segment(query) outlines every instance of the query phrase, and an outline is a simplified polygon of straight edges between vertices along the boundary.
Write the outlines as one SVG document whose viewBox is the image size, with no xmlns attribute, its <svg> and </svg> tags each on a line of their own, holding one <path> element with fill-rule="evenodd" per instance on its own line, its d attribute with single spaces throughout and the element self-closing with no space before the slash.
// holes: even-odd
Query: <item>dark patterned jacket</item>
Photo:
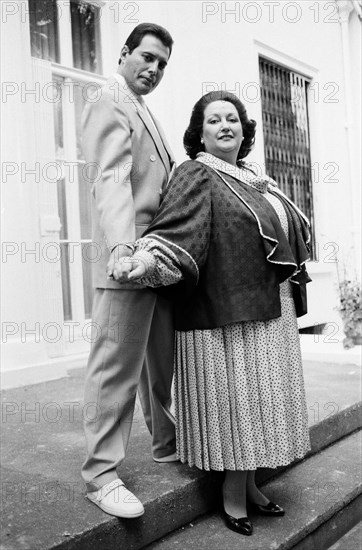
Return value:
<svg viewBox="0 0 362 550">
<path fill-rule="evenodd" d="M 184 278 L 180 283 L 166 287 L 155 289 L 158 293 L 175 299 L 176 329 L 183 330 L 216 328 L 230 323 L 251 320 L 267 320 L 281 316 L 279 284 L 294 274 L 297 316 L 306 314 L 305 283 L 310 279 L 306 273 L 304 263 L 308 258 L 308 243 L 309 235 L 307 225 L 289 201 L 278 194 L 288 214 L 289 242 L 282 228 L 277 214 L 264 195 L 249 185 L 225 174 L 219 175 L 215 170 L 197 161 L 187 161 L 179 166 L 165 193 L 156 217 L 143 235 L 157 239 L 172 250 L 178 258 Z"/>
</svg>

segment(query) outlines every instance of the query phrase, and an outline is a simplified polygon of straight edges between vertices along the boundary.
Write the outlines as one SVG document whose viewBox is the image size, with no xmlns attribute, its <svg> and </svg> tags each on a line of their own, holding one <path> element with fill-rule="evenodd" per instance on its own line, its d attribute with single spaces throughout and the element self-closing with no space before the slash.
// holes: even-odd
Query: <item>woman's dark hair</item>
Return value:
<svg viewBox="0 0 362 550">
<path fill-rule="evenodd" d="M 141 23 L 135 27 L 131 33 L 128 37 L 125 43 L 129 50 L 129 53 L 132 53 L 134 49 L 138 47 L 142 40 L 144 36 L 149 34 L 153 35 L 161 41 L 165 47 L 169 48 L 171 56 L 173 40 L 170 34 L 166 29 L 159 25 L 151 23 Z M 121 63 L 121 59 L 119 59 L 119 64 Z"/>
<path fill-rule="evenodd" d="M 242 126 L 244 139 L 239 150 L 237 159 L 240 161 L 247 156 L 253 147 L 255 141 L 256 123 L 253 119 L 248 119 L 247 113 L 244 104 L 233 94 L 226 91 L 213 91 L 201 97 L 194 106 L 191 116 L 189 125 L 184 135 L 183 143 L 187 154 L 191 159 L 195 159 L 198 153 L 205 150 L 204 146 L 201 142 L 201 137 L 203 129 L 204 115 L 205 110 L 208 105 L 216 101 L 228 101 L 234 105 L 238 113 Z"/>
</svg>

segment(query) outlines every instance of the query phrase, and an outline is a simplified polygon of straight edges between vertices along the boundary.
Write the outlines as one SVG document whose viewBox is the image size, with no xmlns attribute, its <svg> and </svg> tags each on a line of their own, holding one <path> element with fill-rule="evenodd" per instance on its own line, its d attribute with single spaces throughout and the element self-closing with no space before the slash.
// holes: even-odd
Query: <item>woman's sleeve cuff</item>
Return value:
<svg viewBox="0 0 362 550">
<path fill-rule="evenodd" d="M 132 259 L 146 266 L 146 272 L 145 276 L 147 277 L 151 276 L 155 272 L 157 261 L 154 255 L 151 253 L 145 250 L 141 250 L 139 249 L 133 254 Z"/>
</svg>

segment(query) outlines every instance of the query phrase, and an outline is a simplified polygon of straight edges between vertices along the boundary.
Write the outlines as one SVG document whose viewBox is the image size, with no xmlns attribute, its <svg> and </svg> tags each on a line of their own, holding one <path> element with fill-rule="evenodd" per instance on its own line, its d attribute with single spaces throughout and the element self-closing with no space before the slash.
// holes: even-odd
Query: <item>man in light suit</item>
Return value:
<svg viewBox="0 0 362 550">
<path fill-rule="evenodd" d="M 162 79 L 171 52 L 173 41 L 168 31 L 157 25 L 145 23 L 137 26 L 128 38 L 122 50 L 117 73 L 109 78 L 100 95 L 86 105 L 83 115 L 83 148 L 88 168 L 93 170 L 93 239 L 100 252 L 101 259 L 93 264 L 93 275 L 95 290 L 93 309 L 93 323 L 95 333 L 88 363 L 85 386 L 85 402 L 87 413 L 84 424 L 87 446 L 87 457 L 82 469 L 82 475 L 87 485 L 87 497 L 106 512 L 119 517 L 138 517 L 144 513 L 143 505 L 124 485 L 115 471 L 125 457 L 132 421 L 136 393 L 138 388 L 146 423 L 152 435 L 152 454 L 156 462 L 170 462 L 176 460 L 174 419 L 170 412 L 174 337 L 171 304 L 148 289 L 137 284 L 120 284 L 117 280 L 122 259 L 132 254 L 132 244 L 149 225 L 159 207 L 160 195 L 167 183 L 174 161 L 161 128 L 146 106 L 143 97 L 153 91 Z"/>
</svg>

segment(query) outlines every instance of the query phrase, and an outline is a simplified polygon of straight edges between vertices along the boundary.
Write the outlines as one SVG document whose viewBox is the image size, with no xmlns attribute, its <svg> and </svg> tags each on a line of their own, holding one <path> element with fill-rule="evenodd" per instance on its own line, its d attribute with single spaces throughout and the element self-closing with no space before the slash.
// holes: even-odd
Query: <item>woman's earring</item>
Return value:
<svg viewBox="0 0 362 550">
<path fill-rule="evenodd" d="M 200 142 L 201 140 L 201 144 L 204 144 L 204 140 L 201 136 Z"/>
</svg>

